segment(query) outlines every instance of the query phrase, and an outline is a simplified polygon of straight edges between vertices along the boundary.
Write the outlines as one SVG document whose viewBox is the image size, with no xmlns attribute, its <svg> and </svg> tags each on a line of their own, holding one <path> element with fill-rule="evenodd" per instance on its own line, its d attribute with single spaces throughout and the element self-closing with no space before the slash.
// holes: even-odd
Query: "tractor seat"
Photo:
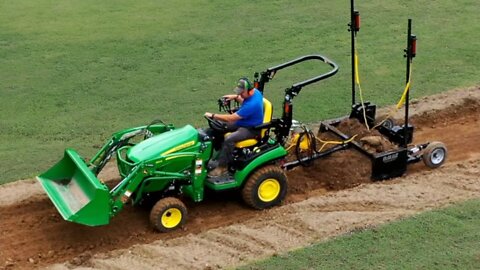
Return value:
<svg viewBox="0 0 480 270">
<path fill-rule="evenodd" d="M 268 128 L 264 128 L 263 130 L 262 128 L 258 138 L 253 138 L 241 141 L 236 143 L 235 146 L 237 148 L 244 148 L 256 145 L 259 141 L 260 140 L 266 135 Z M 268 123 L 271 121 L 273 112 L 273 107 L 270 101 L 269 101 L 265 98 L 263 98 L 263 109 L 264 111 L 263 124 Z M 228 133 L 224 135 L 227 136 L 231 133 Z"/>
</svg>

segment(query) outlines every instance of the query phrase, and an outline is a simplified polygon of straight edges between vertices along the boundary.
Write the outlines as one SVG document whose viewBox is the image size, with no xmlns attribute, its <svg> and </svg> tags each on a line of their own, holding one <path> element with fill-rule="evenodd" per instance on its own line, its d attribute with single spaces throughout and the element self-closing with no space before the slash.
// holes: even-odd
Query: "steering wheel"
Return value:
<svg viewBox="0 0 480 270">
<path fill-rule="evenodd" d="M 223 132 L 225 131 L 227 127 L 225 123 L 221 121 L 205 116 L 204 116 L 207 120 L 210 127 L 211 128 L 217 131 Z"/>
</svg>

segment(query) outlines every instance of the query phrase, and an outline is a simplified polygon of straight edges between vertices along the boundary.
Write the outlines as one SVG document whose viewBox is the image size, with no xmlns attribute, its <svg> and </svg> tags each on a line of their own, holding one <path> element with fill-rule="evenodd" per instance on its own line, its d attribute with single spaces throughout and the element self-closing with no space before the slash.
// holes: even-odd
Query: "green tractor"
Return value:
<svg viewBox="0 0 480 270">
<path fill-rule="evenodd" d="M 197 129 L 190 125 L 176 128 L 172 125 L 157 121 L 149 125 L 127 129 L 113 134 L 110 140 L 87 162 L 74 149 L 66 149 L 63 159 L 48 170 L 37 177 L 52 202 L 65 220 L 90 226 L 107 225 L 112 217 L 119 213 L 127 202 L 138 205 L 155 198 L 156 202 L 150 213 L 150 220 L 154 228 L 161 232 L 168 232 L 181 226 L 186 222 L 187 208 L 180 198 L 189 198 L 197 203 L 204 199 L 205 189 L 219 191 L 239 189 L 246 204 L 256 209 L 264 209 L 280 204 L 287 194 L 287 180 L 285 169 L 282 165 L 287 153 L 284 145 L 292 124 L 292 100 L 304 85 L 316 82 L 334 75 L 338 70 L 338 65 L 319 55 L 308 55 L 268 69 L 255 77 L 256 87 L 263 93 L 265 83 L 272 79 L 278 70 L 308 60 L 319 60 L 330 65 L 332 70 L 324 74 L 297 84 L 286 90 L 282 119 L 272 119 L 272 107 L 269 101 L 264 98 L 264 123 L 256 128 L 261 130 L 261 137 L 237 143 L 234 153 L 234 160 L 229 166 L 229 175 L 213 178 L 208 176 L 208 162 L 218 153 L 213 149 L 214 139 L 209 136 L 205 129 Z M 118 169 L 121 179 L 112 189 L 96 177 L 113 156 L 115 156 Z M 221 129 L 223 123 L 207 118 L 210 128 Z M 230 103 L 219 99 L 220 107 L 232 113 L 236 108 L 230 109 Z"/>
</svg>

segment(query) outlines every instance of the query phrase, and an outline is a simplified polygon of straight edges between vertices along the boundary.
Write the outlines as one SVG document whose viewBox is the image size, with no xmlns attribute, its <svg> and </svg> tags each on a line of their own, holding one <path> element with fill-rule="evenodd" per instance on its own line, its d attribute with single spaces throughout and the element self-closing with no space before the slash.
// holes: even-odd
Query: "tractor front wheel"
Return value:
<svg viewBox="0 0 480 270">
<path fill-rule="evenodd" d="M 265 209 L 280 204 L 284 199 L 287 193 L 287 178 L 283 170 L 277 166 L 269 165 L 257 170 L 248 178 L 242 191 L 242 197 L 246 204 L 256 209 Z"/>
<path fill-rule="evenodd" d="M 168 232 L 180 227 L 185 223 L 187 216 L 187 209 L 183 202 L 176 198 L 172 197 L 168 197 L 160 200 L 154 205 L 150 213 L 150 221 L 154 228 L 161 232 Z"/>
</svg>

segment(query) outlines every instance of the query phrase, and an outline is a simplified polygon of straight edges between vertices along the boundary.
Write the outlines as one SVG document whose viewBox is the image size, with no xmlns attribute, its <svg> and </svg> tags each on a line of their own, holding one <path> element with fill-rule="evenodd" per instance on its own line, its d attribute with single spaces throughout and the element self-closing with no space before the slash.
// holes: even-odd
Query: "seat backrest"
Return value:
<svg viewBox="0 0 480 270">
<path fill-rule="evenodd" d="M 263 106 L 264 114 L 263 123 L 269 123 L 272 119 L 273 112 L 273 108 L 272 103 L 265 98 L 263 98 Z M 265 135 L 268 129 L 266 128 L 265 128 L 261 130 L 260 138 L 261 137 L 262 139 Z"/>
<path fill-rule="evenodd" d="M 257 145 L 260 141 L 264 141 L 264 138 L 267 134 L 268 128 L 263 128 L 265 129 L 261 129 L 260 136 L 260 138 L 254 138 L 241 141 L 236 143 L 235 146 L 237 148 L 242 148 L 249 147 Z M 263 120 L 263 124 L 271 122 L 272 119 L 273 109 L 271 102 L 264 98 L 263 99 L 263 107 L 264 105 L 263 111 L 264 115 Z M 224 136 L 228 136 L 229 132 Z"/>
</svg>

